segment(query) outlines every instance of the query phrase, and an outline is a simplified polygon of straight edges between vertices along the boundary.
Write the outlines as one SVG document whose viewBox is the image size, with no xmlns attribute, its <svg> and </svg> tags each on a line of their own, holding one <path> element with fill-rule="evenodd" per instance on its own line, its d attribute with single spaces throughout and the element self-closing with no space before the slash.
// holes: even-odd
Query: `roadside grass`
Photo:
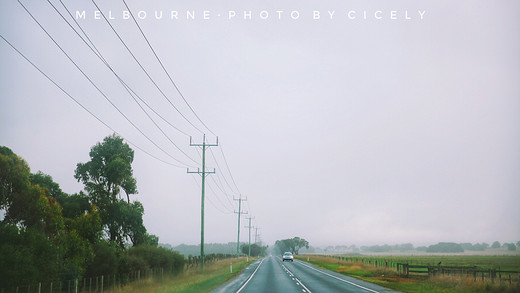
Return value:
<svg viewBox="0 0 520 293">
<path fill-rule="evenodd" d="M 206 264 L 204 272 L 198 269 L 187 270 L 180 274 L 175 276 L 165 276 L 164 279 L 158 278 L 151 278 L 129 284 L 119 289 L 115 289 L 109 292 L 124 292 L 135 293 L 139 292 L 150 293 L 168 293 L 172 292 L 191 293 L 208 292 L 226 282 L 237 275 L 254 260 L 250 258 L 247 262 L 245 257 L 237 259 L 228 259 Z M 230 263 L 233 263 L 233 272 L 230 272 Z"/>
<path fill-rule="evenodd" d="M 433 277 L 411 276 L 407 278 L 403 276 L 399 276 L 395 270 L 386 268 L 376 267 L 368 264 L 344 261 L 329 257 L 309 255 L 309 263 L 317 266 L 326 269 L 376 284 L 394 290 L 413 293 L 418 292 L 446 293 L 450 292 L 459 293 L 478 293 L 482 292 L 501 293 L 509 293 L 520 292 L 520 284 L 493 284 L 488 281 L 476 280 L 469 278 L 458 276 L 439 276 Z M 516 268 L 516 264 L 505 261 L 511 268 Z M 303 261 L 307 261 L 307 256 L 296 257 Z M 483 259 L 479 259 L 479 264 L 483 266 L 488 264 L 480 262 Z M 463 265 L 470 265 L 472 258 Z M 456 262 L 460 265 L 461 260 L 457 258 Z M 443 259 L 450 258 L 443 255 Z"/>
<path fill-rule="evenodd" d="M 443 265 L 458 266 L 472 266 L 497 269 L 510 270 L 520 270 L 520 255 L 452 255 L 441 254 L 437 255 L 423 255 L 401 256 L 390 256 L 384 255 L 363 257 L 361 258 L 370 259 L 385 260 L 396 263 L 396 262 L 427 265 L 435 265 L 441 261 Z"/>
</svg>

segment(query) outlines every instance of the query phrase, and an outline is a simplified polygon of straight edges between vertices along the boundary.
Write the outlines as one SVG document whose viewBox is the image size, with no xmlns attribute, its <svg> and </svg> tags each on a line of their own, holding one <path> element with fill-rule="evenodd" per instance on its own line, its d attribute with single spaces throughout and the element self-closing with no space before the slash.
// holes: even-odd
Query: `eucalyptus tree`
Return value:
<svg viewBox="0 0 520 293">
<path fill-rule="evenodd" d="M 144 210 L 139 202 L 135 202 L 131 203 L 129 195 L 138 194 L 136 181 L 133 175 L 133 170 L 131 165 L 134 159 L 134 151 L 124 142 L 122 138 L 116 135 L 111 135 L 91 148 L 89 155 L 90 161 L 83 163 L 78 163 L 75 172 L 75 178 L 83 183 L 86 191 L 90 200 L 99 210 L 103 225 L 108 235 L 110 241 L 117 243 L 120 247 L 124 247 L 125 240 L 129 238 L 135 246 L 138 241 L 146 231 L 142 222 L 142 215 Z"/>
</svg>

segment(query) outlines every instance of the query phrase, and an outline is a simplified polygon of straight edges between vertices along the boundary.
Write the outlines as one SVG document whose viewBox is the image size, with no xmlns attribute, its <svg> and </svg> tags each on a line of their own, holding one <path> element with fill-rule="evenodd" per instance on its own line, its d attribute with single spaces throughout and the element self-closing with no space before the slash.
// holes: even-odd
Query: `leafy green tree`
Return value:
<svg viewBox="0 0 520 293">
<path fill-rule="evenodd" d="M 501 245 L 499 241 L 495 241 L 491 246 L 491 248 L 496 249 L 501 247 Z"/>
<path fill-rule="evenodd" d="M 431 252 L 433 253 L 440 252 L 451 253 L 455 253 L 464 252 L 464 250 L 460 244 L 454 243 L 444 243 L 442 242 L 434 245 L 430 245 L 427 249 L 427 252 Z"/>
<path fill-rule="evenodd" d="M 46 281 L 54 278 L 58 275 L 59 269 L 59 252 L 57 246 L 52 243 L 44 234 L 37 230 L 30 228 L 21 228 L 4 222 L 0 222 L 0 284 L 4 287 L 10 287 L 20 285 L 24 285 L 31 282 Z"/>
<path fill-rule="evenodd" d="M 91 205 L 87 196 L 82 192 L 70 195 L 64 193 L 56 199 L 62 207 L 62 213 L 65 218 L 76 218 L 87 213 L 92 212 L 95 206 Z"/>
<path fill-rule="evenodd" d="M 478 251 L 482 251 L 486 250 L 489 246 L 489 244 L 485 243 L 477 243 L 473 245 L 473 250 Z"/>
<path fill-rule="evenodd" d="M 120 251 L 117 246 L 112 242 L 108 242 L 103 240 L 99 240 L 93 247 L 94 251 L 94 257 L 92 261 L 88 266 L 86 270 L 86 275 L 92 277 L 104 275 L 113 275 L 117 273 L 119 268 L 120 258 Z"/>
<path fill-rule="evenodd" d="M 0 147 L 0 209 L 6 210 L 5 222 L 35 229 L 44 233 L 48 237 L 53 239 L 57 237 L 64 224 L 61 212 L 61 208 L 54 198 L 48 195 L 49 191 L 37 184 L 31 183 L 31 179 L 35 178 L 48 180 L 50 178 L 49 182 L 53 183 L 51 176 L 45 177 L 40 173 L 33 176 L 30 172 L 30 169 L 26 162 L 15 154 L 8 147 Z M 59 186 L 56 185 L 59 191 Z"/>
<path fill-rule="evenodd" d="M 136 181 L 133 175 L 133 171 L 131 165 L 134 158 L 134 152 L 120 137 L 113 135 L 104 138 L 103 142 L 97 144 L 91 148 L 90 154 L 90 161 L 86 163 L 78 163 L 75 172 L 75 178 L 80 181 L 85 185 L 85 189 L 91 202 L 98 207 L 103 224 L 111 242 L 117 243 L 119 247 L 124 248 L 124 244 L 127 237 L 135 245 L 143 242 L 146 231 L 142 222 L 143 206 L 138 202 L 130 202 L 130 195 L 137 193 Z M 121 197 L 121 190 L 126 194 L 126 203 Z"/>
<path fill-rule="evenodd" d="M 61 212 L 61 207 L 54 198 L 45 195 L 45 190 L 38 185 L 29 184 L 23 192 L 13 194 L 7 211 L 8 215 L 7 219 L 9 223 L 22 225 L 22 226 L 35 229 L 44 233 L 51 239 L 55 239 L 64 227 L 63 218 Z"/>
<path fill-rule="evenodd" d="M 104 138 L 103 142 L 99 143 L 92 147 L 89 154 L 91 160 L 86 163 L 78 163 L 75 172 L 75 178 L 84 183 L 86 189 L 94 204 L 100 205 L 107 204 L 107 201 L 111 202 L 115 202 L 120 194 L 121 188 L 126 194 L 127 202 L 130 202 L 129 195 L 137 193 L 136 181 L 133 177 L 133 171 L 131 165 L 134 158 L 134 152 L 120 137 L 113 135 Z"/>
<path fill-rule="evenodd" d="M 291 239 L 278 240 L 275 242 L 275 246 L 279 251 L 281 253 L 288 251 L 296 255 L 298 255 L 299 250 L 304 247 L 308 249 L 309 245 L 308 241 L 302 238 L 298 237 L 295 237 Z"/>
<path fill-rule="evenodd" d="M 38 185 L 45 190 L 45 194 L 52 197 L 56 199 L 57 199 L 64 194 L 60 187 L 58 183 L 54 182 L 53 178 L 51 176 L 40 171 L 39 171 L 35 174 L 30 174 L 30 180 L 31 184 Z"/>
<path fill-rule="evenodd" d="M 159 237 L 155 235 L 146 233 L 144 236 L 144 245 L 152 246 L 154 247 L 158 247 L 159 243 Z"/>
<path fill-rule="evenodd" d="M 255 244 L 251 244 L 251 256 L 256 257 L 262 255 L 265 251 L 266 247 L 258 245 L 259 244 L 253 243 Z M 243 254 L 249 254 L 249 246 L 248 244 L 244 244 L 241 246 L 241 250 Z"/>
<path fill-rule="evenodd" d="M 474 246 L 470 243 L 462 243 L 460 244 L 461 246 L 464 250 L 473 251 L 475 250 Z"/>
<path fill-rule="evenodd" d="M 4 209 L 6 211 L 6 215 L 4 221 L 11 222 L 16 222 L 16 220 L 11 218 L 10 210 L 15 198 L 27 192 L 29 184 L 30 170 L 28 164 L 21 158 L 14 154 L 12 150 L 4 146 L 0 146 L 0 209 Z"/>
</svg>

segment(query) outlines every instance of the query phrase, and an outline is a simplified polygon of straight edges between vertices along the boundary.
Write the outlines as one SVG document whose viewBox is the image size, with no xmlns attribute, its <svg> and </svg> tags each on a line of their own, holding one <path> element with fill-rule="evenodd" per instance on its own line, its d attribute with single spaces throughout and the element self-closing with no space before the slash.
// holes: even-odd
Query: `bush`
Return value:
<svg viewBox="0 0 520 293">
<path fill-rule="evenodd" d="M 18 227 L 0 222 L 0 285 L 8 287 L 34 282 L 45 281 L 53 278 L 57 273 L 59 269 L 59 265 L 57 261 L 58 249 L 50 243 L 44 234 L 39 231 L 32 229 L 24 229 L 18 230 Z"/>
<path fill-rule="evenodd" d="M 94 245 L 94 258 L 92 262 L 87 269 L 87 276 L 93 277 L 105 275 L 112 275 L 118 273 L 119 263 L 119 253 L 118 249 L 114 243 L 110 243 L 102 240 Z"/>
<path fill-rule="evenodd" d="M 184 257 L 175 251 L 164 248 L 144 245 L 129 248 L 126 252 L 126 256 L 131 266 L 141 267 L 144 263 L 148 268 L 164 268 L 171 269 L 175 272 L 179 272 L 183 270 L 185 261 L 184 262 Z"/>
</svg>

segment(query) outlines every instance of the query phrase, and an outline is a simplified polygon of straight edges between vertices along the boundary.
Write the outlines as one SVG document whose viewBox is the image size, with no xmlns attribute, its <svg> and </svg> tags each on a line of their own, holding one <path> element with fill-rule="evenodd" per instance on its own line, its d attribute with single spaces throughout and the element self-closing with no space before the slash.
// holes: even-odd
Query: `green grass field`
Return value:
<svg viewBox="0 0 520 293">
<path fill-rule="evenodd" d="M 520 282 L 516 281 L 511 285 L 506 281 L 492 283 L 488 280 L 483 280 L 459 276 L 438 276 L 434 277 L 418 276 L 405 277 L 397 274 L 396 269 L 391 267 L 391 263 L 404 262 L 412 264 L 435 265 L 442 261 L 442 265 L 455 266 L 476 266 L 482 268 L 487 268 L 520 271 L 520 256 L 467 256 L 461 255 L 451 256 L 447 255 L 437 256 L 345 256 L 346 260 L 322 256 L 309 255 L 309 262 L 320 267 L 377 284 L 395 290 L 403 292 L 429 292 L 438 293 L 451 292 L 460 293 L 499 292 L 520 292 Z M 300 260 L 307 261 L 307 256 L 299 256 Z M 385 259 L 389 264 L 389 268 L 384 267 Z M 379 267 L 373 266 L 376 261 L 380 263 Z"/>
<path fill-rule="evenodd" d="M 387 261 L 390 263 L 402 263 L 426 265 L 437 265 L 440 261 L 443 265 L 450 266 L 464 266 L 471 267 L 475 266 L 481 268 L 491 269 L 514 270 L 520 271 L 520 255 L 415 255 L 405 256 L 383 255 L 379 255 L 377 256 L 345 256 L 346 258 L 354 260 L 376 261 L 383 262 Z"/>
<path fill-rule="evenodd" d="M 193 269 L 176 276 L 165 276 L 164 279 L 156 278 L 150 278 L 139 282 L 135 282 L 112 292 L 124 292 L 135 293 L 139 292 L 152 293 L 171 293 L 169 292 L 191 293 L 208 292 L 234 277 L 255 259 L 250 259 L 246 262 L 246 258 L 240 258 L 238 259 L 227 259 L 207 264 L 203 273 L 200 269 Z M 233 263 L 233 272 L 230 272 L 230 263 Z"/>
</svg>

